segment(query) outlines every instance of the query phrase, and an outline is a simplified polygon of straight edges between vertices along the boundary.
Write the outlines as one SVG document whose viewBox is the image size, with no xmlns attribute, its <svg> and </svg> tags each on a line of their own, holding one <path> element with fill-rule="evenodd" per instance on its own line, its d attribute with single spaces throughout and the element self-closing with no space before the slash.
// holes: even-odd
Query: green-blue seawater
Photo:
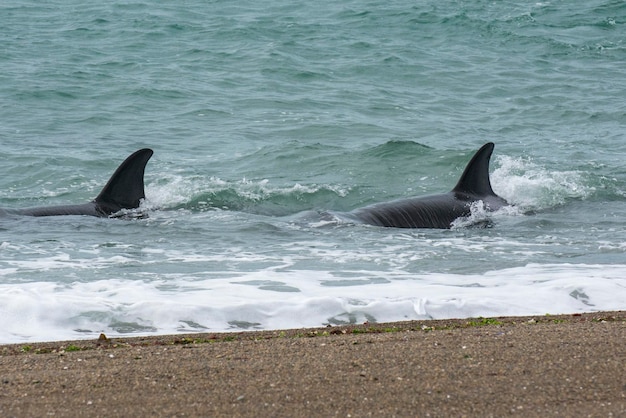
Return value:
<svg viewBox="0 0 626 418">
<path fill-rule="evenodd" d="M 569 1 L 283 1 L 136 1 L 80 2 L 75 0 L 7 1 L 0 3 L 0 207 L 8 209 L 87 202 L 95 197 L 120 162 L 136 149 L 148 147 L 156 151 L 145 172 L 147 219 L 104 219 L 79 216 L 41 218 L 0 216 L 0 343 L 98 337 L 99 332 L 116 335 L 285 328 L 410 319 L 560 313 L 626 308 L 626 2 L 605 0 Z M 473 153 L 486 142 L 496 143 L 491 169 L 493 189 L 515 207 L 489 215 L 490 228 L 460 226 L 447 230 L 381 228 L 329 220 L 324 213 L 346 211 L 377 202 L 451 190 Z"/>
</svg>

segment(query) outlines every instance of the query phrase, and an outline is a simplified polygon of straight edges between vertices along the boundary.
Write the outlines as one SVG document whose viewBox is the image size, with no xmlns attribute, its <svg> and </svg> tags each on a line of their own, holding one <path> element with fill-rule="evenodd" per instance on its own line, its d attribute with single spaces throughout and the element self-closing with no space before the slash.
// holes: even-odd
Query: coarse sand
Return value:
<svg viewBox="0 0 626 418">
<path fill-rule="evenodd" d="M 364 324 L 312 329 L 142 337 L 89 340 L 7 345 L 0 346 L 0 416 L 5 417 L 200 417 L 233 416 L 267 417 L 454 416 L 500 417 L 507 416 L 626 417 L 626 311 L 549 316 L 417 321 L 381 324 Z"/>
</svg>

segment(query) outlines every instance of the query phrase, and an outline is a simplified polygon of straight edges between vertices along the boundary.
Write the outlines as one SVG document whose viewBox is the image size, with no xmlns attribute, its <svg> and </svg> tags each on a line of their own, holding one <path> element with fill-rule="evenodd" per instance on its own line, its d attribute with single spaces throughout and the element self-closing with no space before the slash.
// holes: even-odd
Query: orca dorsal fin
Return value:
<svg viewBox="0 0 626 418">
<path fill-rule="evenodd" d="M 145 198 L 144 183 L 144 175 L 146 164 L 153 154 L 153 150 L 145 148 L 137 151 L 130 155 L 117 169 L 94 201 L 96 205 L 106 212 L 113 213 L 122 209 L 131 209 L 139 207 L 140 201 Z"/>
<path fill-rule="evenodd" d="M 467 165 L 457 184 L 451 192 L 471 194 L 479 196 L 484 196 L 495 195 L 490 183 L 489 168 L 490 158 L 494 149 L 494 144 L 490 142 L 482 146 L 475 154 Z"/>
</svg>

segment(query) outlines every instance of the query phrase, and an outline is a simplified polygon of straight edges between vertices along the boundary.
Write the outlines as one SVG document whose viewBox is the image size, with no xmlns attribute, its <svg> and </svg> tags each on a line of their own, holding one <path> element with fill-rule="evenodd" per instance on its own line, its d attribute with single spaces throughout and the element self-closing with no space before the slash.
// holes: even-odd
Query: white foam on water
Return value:
<svg viewBox="0 0 626 418">
<path fill-rule="evenodd" d="M 0 328 L 0 343 L 6 343 L 95 338 L 102 332 L 110 336 L 130 336 L 196 332 L 216 332 L 252 329 L 284 329 L 353 323 L 452 318 L 555 314 L 626 309 L 626 265 L 544 264 L 530 264 L 523 267 L 489 271 L 483 274 L 417 274 L 382 271 L 359 271 L 343 272 L 339 275 L 330 272 L 306 270 L 294 271 L 270 268 L 248 273 L 217 272 L 197 275 L 141 273 L 130 279 L 113 279 L 61 284 L 49 282 L 18 283 L 0 285 L 0 314 L 3 324 Z"/>
</svg>

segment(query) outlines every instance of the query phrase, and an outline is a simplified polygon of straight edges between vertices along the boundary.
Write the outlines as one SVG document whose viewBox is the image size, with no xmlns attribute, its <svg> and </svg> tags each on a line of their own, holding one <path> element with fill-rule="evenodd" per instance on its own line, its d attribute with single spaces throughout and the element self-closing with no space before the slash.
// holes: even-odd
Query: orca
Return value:
<svg viewBox="0 0 626 418">
<path fill-rule="evenodd" d="M 125 209 L 135 209 L 139 207 L 141 200 L 145 198 L 144 183 L 144 175 L 146 164 L 153 154 L 152 150 L 147 148 L 138 150 L 129 156 L 117 169 L 99 194 L 93 201 L 82 204 L 27 208 L 21 209 L 0 209 L 0 214 L 31 216 L 39 217 L 46 216 L 79 215 L 85 215 L 99 217 L 110 217 Z"/>
<path fill-rule="evenodd" d="M 481 201 L 488 211 L 495 211 L 509 204 L 506 200 L 496 195 L 492 189 L 489 176 L 489 163 L 495 145 L 490 142 L 481 147 L 475 154 L 469 162 L 455 187 L 449 193 L 411 198 L 376 204 L 354 210 L 348 214 L 352 218 L 363 223 L 378 226 L 404 228 L 427 228 L 450 229 L 455 220 L 471 215 L 471 205 Z"/>
</svg>

